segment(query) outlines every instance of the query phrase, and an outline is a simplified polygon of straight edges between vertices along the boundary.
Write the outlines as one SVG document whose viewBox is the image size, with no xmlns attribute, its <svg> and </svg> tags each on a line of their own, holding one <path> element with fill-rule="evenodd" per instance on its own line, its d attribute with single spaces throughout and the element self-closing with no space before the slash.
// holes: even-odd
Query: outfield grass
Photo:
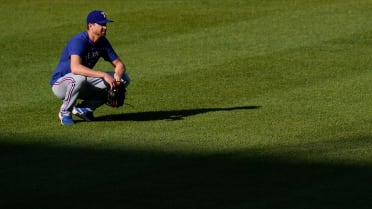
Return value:
<svg viewBox="0 0 372 209">
<path fill-rule="evenodd" d="M 262 209 L 266 208 L 353 209 L 371 208 L 372 144 L 371 85 L 372 25 L 371 16 L 372 2 L 368 0 L 202 0 L 122 0 L 111 1 L 85 0 L 73 2 L 65 0 L 3 0 L 0 9 L 0 23 L 3 27 L 0 36 L 0 88 L 0 208 L 54 209 L 63 208 L 193 209 Z M 104 106 L 95 112 L 98 121 L 89 123 L 76 119 L 76 125 L 69 127 L 60 125 L 57 114 L 61 101 L 54 97 L 49 86 L 49 80 L 64 45 L 71 36 L 85 29 L 85 15 L 92 9 L 103 9 L 115 22 L 109 25 L 108 37 L 127 66 L 132 82 L 129 88 L 125 107 L 118 110 Z M 108 70 L 111 66 L 101 61 L 96 69 Z"/>
</svg>

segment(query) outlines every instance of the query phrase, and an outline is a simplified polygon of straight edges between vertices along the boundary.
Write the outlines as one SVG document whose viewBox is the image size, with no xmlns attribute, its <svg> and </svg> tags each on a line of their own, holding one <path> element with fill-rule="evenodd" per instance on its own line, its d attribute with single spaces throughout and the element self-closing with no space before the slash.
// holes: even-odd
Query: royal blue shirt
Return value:
<svg viewBox="0 0 372 209">
<path fill-rule="evenodd" d="M 87 31 L 82 32 L 71 38 L 63 50 L 61 57 L 57 66 L 54 72 L 50 81 L 51 86 L 61 77 L 71 72 L 70 59 L 71 55 L 79 55 L 82 61 L 82 65 L 92 69 L 101 57 L 106 61 L 111 62 L 119 58 L 116 53 L 113 49 L 109 41 L 104 37 L 100 38 L 97 43 L 93 43 L 89 38 Z"/>
</svg>

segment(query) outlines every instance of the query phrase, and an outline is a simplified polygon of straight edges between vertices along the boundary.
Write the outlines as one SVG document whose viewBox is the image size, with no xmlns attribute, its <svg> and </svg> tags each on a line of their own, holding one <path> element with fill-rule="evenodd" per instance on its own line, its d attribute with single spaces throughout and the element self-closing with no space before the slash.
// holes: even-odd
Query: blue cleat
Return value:
<svg viewBox="0 0 372 209">
<path fill-rule="evenodd" d="M 95 120 L 95 116 L 94 118 L 92 109 L 88 108 L 78 107 L 74 107 L 72 113 L 77 116 L 86 121 L 93 121 Z"/>
<path fill-rule="evenodd" d="M 72 125 L 74 124 L 74 120 L 73 122 L 71 114 L 70 112 L 60 112 L 59 115 L 60 120 L 62 125 Z"/>
</svg>

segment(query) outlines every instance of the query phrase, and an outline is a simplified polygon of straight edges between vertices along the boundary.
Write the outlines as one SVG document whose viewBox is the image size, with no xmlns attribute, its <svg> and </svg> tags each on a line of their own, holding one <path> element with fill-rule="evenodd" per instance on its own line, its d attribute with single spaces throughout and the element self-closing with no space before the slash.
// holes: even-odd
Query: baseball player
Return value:
<svg viewBox="0 0 372 209">
<path fill-rule="evenodd" d="M 94 10 L 89 13 L 86 20 L 87 26 L 87 30 L 78 34 L 71 38 L 63 50 L 61 57 L 50 81 L 53 93 L 63 101 L 58 114 L 62 125 L 73 125 L 72 113 L 73 114 L 87 121 L 94 120 L 93 111 L 105 103 L 107 94 L 107 89 L 114 89 L 117 82 L 123 82 L 125 87 L 129 86 L 130 78 L 126 73 L 126 69 L 124 64 L 114 50 L 106 37 L 107 23 L 114 22 L 106 18 L 106 14 L 102 11 L 98 10 Z M 105 72 L 92 69 L 101 57 L 112 64 L 114 68 L 114 72 Z M 78 99 L 82 100 L 81 104 L 76 104 Z"/>
</svg>

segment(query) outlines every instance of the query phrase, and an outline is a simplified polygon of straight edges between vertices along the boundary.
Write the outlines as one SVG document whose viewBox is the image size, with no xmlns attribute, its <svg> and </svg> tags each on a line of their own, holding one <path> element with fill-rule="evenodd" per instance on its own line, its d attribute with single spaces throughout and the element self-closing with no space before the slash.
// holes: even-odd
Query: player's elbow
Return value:
<svg viewBox="0 0 372 209">
<path fill-rule="evenodd" d="M 79 70 L 78 66 L 72 65 L 70 66 L 71 72 L 71 73 L 76 74 L 80 74 L 77 72 L 79 72 L 78 68 Z"/>
<path fill-rule="evenodd" d="M 125 67 L 123 63 L 120 59 L 117 59 L 113 61 L 112 64 L 116 69 L 121 69 L 125 68 Z"/>
<path fill-rule="evenodd" d="M 80 62 L 81 64 L 81 60 L 79 56 L 77 55 L 71 55 L 70 60 L 70 66 L 71 72 L 75 74 L 79 74 L 80 69 L 81 65 Z"/>
</svg>

